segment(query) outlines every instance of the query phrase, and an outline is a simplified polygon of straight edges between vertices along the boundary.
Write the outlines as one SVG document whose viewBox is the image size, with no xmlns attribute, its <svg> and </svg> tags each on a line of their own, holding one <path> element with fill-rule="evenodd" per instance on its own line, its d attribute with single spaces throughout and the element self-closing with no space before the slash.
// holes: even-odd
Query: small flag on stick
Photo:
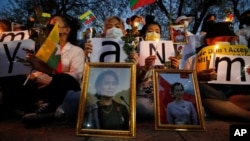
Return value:
<svg viewBox="0 0 250 141">
<path fill-rule="evenodd" d="M 36 56 L 37 58 L 46 63 L 52 68 L 55 69 L 57 68 L 59 63 L 60 63 L 61 58 L 59 42 L 59 31 L 58 24 L 57 22 L 47 38 L 46 39 L 38 51 L 37 50 Z"/>
<path fill-rule="evenodd" d="M 88 11 L 82 14 L 79 18 L 82 22 L 86 25 L 95 20 L 96 18 L 94 14 L 93 14 L 91 10 L 88 10 Z"/>
<path fill-rule="evenodd" d="M 50 18 L 52 16 L 50 15 L 52 14 L 48 13 L 43 12 L 42 15 L 42 17 L 46 17 Z"/>
</svg>

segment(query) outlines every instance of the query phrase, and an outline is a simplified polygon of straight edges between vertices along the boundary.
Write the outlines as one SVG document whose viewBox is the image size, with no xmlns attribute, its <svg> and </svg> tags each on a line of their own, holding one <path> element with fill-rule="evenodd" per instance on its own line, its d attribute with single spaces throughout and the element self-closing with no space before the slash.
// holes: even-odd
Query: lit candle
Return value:
<svg viewBox="0 0 250 141">
<path fill-rule="evenodd" d="M 212 67 L 215 68 L 216 58 L 216 50 L 218 49 L 219 45 L 218 44 L 216 45 L 215 46 L 213 54 L 213 62 Z"/>
<path fill-rule="evenodd" d="M 134 22 L 134 25 L 137 29 L 139 25 L 139 22 Z"/>
<path fill-rule="evenodd" d="M 89 29 L 90 30 L 89 37 L 90 41 L 92 39 L 93 33 L 91 26 Z"/>
<path fill-rule="evenodd" d="M 90 26 L 89 31 L 90 29 L 89 38 L 88 40 L 92 41 L 90 40 L 92 40 L 93 32 L 92 28 Z M 92 54 L 88 53 L 87 56 L 89 62 L 90 60 L 90 55 Z"/>
</svg>

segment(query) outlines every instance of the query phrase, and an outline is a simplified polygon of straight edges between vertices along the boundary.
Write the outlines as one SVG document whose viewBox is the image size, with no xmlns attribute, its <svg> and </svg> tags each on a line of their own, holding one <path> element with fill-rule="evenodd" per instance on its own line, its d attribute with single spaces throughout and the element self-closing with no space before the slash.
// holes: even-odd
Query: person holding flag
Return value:
<svg viewBox="0 0 250 141">
<path fill-rule="evenodd" d="M 36 54 L 28 53 L 26 59 L 36 71 L 34 71 L 31 75 L 29 83 L 35 83 L 36 87 L 31 95 L 35 101 L 36 110 L 31 113 L 24 115 L 23 118 L 24 121 L 28 121 L 40 119 L 44 117 L 49 117 L 53 116 L 57 108 L 63 101 L 67 92 L 70 90 L 76 91 L 80 91 L 80 83 L 82 78 L 82 74 L 84 67 L 84 61 L 85 55 L 83 50 L 79 47 L 75 45 L 77 37 L 77 30 L 80 29 L 80 24 L 78 24 L 78 21 L 66 15 L 55 15 L 51 17 L 48 26 L 53 27 L 53 29 L 50 34 L 45 41 Z"/>
</svg>

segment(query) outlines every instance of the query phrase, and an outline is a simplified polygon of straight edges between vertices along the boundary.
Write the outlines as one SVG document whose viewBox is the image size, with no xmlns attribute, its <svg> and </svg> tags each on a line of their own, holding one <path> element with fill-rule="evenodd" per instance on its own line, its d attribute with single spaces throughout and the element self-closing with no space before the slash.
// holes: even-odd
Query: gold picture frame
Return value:
<svg viewBox="0 0 250 141">
<path fill-rule="evenodd" d="M 205 127 L 205 121 L 200 95 L 196 74 L 194 70 L 173 70 L 155 69 L 153 75 L 154 82 L 155 104 L 155 130 L 162 130 L 185 131 L 202 131 L 206 130 Z"/>
<path fill-rule="evenodd" d="M 134 63 L 86 63 L 83 76 L 82 89 L 79 106 L 76 134 L 80 136 L 91 136 L 114 137 L 126 137 L 130 138 L 135 137 L 135 104 L 136 82 L 135 71 L 136 68 Z M 113 104 L 108 105 L 111 100 Z M 111 96 L 113 98 L 110 100 Z"/>
<path fill-rule="evenodd" d="M 186 27 L 183 25 L 171 25 L 170 28 L 170 35 L 171 39 L 173 42 L 173 44 L 187 44 L 188 42 L 186 30 Z"/>
</svg>

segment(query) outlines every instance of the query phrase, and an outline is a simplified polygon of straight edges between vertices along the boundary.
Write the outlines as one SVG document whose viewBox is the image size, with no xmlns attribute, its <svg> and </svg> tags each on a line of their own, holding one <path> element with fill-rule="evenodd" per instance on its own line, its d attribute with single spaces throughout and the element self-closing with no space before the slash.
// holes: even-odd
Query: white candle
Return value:
<svg viewBox="0 0 250 141">
<path fill-rule="evenodd" d="M 213 54 L 213 63 L 212 67 L 215 68 L 216 58 L 216 50 L 218 49 L 219 45 L 215 45 L 214 51 Z"/>
<path fill-rule="evenodd" d="M 89 29 L 90 30 L 89 37 L 90 41 L 92 39 L 93 33 L 91 26 Z"/>
<path fill-rule="evenodd" d="M 90 26 L 89 30 L 90 30 L 89 37 L 88 41 L 89 39 L 91 42 L 93 34 L 93 30 Z M 87 55 L 88 59 L 89 62 L 90 60 L 90 55 L 92 54 L 88 53 Z"/>
</svg>

